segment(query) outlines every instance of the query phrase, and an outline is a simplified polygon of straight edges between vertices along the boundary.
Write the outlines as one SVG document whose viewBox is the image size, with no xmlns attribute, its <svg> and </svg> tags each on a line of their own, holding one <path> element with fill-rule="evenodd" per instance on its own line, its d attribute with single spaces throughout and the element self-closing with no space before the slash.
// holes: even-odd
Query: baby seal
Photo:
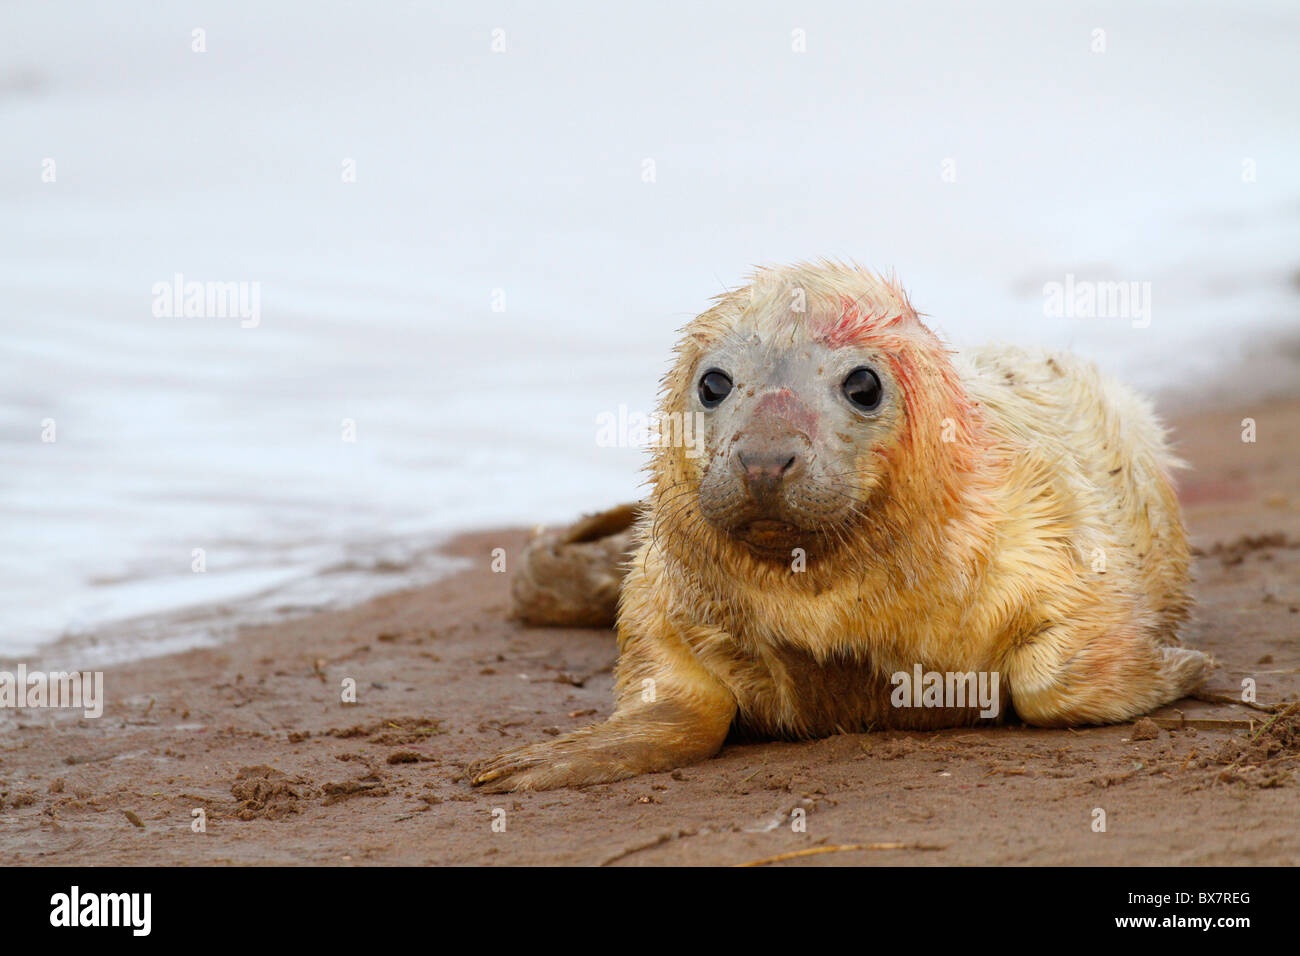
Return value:
<svg viewBox="0 0 1300 956">
<path fill-rule="evenodd" d="M 795 740 L 873 729 L 930 729 L 1001 720 L 1011 711 L 1030 725 L 1058 727 L 1126 721 L 1188 694 L 1202 681 L 1210 660 L 1178 645 L 1177 630 L 1188 614 L 1188 547 L 1170 475 L 1177 463 L 1147 402 L 1071 356 L 1001 346 L 954 354 L 919 318 L 899 284 L 855 267 L 830 262 L 760 270 L 687 326 L 663 386 L 661 416 L 698 413 L 705 435 L 703 456 L 669 443 L 653 452 L 654 493 L 637 525 L 637 547 L 621 591 L 615 713 L 603 722 L 471 766 L 471 782 L 497 791 L 579 786 L 674 768 L 714 756 L 730 734 Z M 994 711 L 962 695 L 899 692 L 903 677 L 934 674 L 994 678 Z"/>
</svg>

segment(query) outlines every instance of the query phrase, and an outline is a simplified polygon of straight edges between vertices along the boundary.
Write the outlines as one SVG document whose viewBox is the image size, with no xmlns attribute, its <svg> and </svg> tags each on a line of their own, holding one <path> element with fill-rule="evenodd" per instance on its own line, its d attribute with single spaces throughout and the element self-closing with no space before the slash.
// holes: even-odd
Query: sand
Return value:
<svg viewBox="0 0 1300 956">
<path fill-rule="evenodd" d="M 1021 864 L 1285 864 L 1300 861 L 1299 721 L 1224 701 L 1184 700 L 1155 714 L 1156 722 L 1070 730 L 1003 728 L 839 736 L 814 742 L 734 745 L 707 763 L 587 789 L 504 796 L 476 793 L 460 776 L 470 761 L 607 715 L 616 647 L 611 631 L 529 629 L 506 621 L 508 577 L 489 568 L 492 548 L 517 552 L 522 530 L 461 536 L 448 551 L 472 558 L 472 569 L 422 589 L 383 597 L 356 608 L 245 631 L 227 645 L 126 664 L 106 671 L 106 713 L 93 721 L 69 711 L 0 711 L 0 849 L 11 864 L 736 864 L 801 852 L 770 865 Z M 1173 417 L 1181 453 L 1192 465 L 1180 488 L 1194 544 L 1198 611 L 1186 641 L 1218 659 L 1210 691 L 1238 699 L 1243 678 L 1254 678 L 1261 706 L 1300 699 L 1300 483 L 1296 466 L 1300 400 L 1289 399 Z M 1256 421 L 1257 442 L 1240 440 L 1245 417 Z M 355 680 L 356 704 L 341 702 L 341 687 Z"/>
</svg>

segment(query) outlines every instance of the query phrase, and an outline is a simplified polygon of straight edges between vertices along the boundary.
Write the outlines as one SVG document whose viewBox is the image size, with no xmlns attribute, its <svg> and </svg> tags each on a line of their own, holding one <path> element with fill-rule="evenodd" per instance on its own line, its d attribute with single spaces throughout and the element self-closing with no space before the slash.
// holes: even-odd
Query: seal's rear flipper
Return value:
<svg viewBox="0 0 1300 956">
<path fill-rule="evenodd" d="M 526 545 L 511 583 L 513 618 L 529 625 L 613 628 L 615 621 L 619 590 L 631 556 L 636 546 L 635 525 L 644 507 L 639 503 L 623 505 L 585 517 L 567 528 L 538 531 Z"/>
<path fill-rule="evenodd" d="M 1131 720 L 1192 694 L 1204 683 L 1214 662 L 1202 652 L 1161 642 L 1163 638 L 1139 627 L 1108 629 L 1092 634 L 1067 624 L 1048 629 L 1020 643 L 1007 659 L 1006 666 L 1014 709 L 1026 723 L 1047 728 L 1115 723 Z"/>
</svg>

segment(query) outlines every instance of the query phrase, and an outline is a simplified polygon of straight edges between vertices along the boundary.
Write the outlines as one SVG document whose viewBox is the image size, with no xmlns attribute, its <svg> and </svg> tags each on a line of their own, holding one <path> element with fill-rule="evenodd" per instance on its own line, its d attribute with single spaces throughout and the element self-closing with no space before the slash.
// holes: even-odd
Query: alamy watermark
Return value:
<svg viewBox="0 0 1300 956">
<path fill-rule="evenodd" d="M 1000 708 L 1000 674 L 995 671 L 948 672 L 924 671 L 918 662 L 912 672 L 900 671 L 890 676 L 894 689 L 891 693 L 891 703 L 895 708 L 914 707 L 957 708 L 980 707 L 979 715 L 983 718 L 997 718 Z"/>
<path fill-rule="evenodd" d="M 1101 281 L 1076 280 L 1074 273 L 1067 273 L 1064 282 L 1049 281 L 1043 285 L 1044 313 L 1048 318 L 1113 318 L 1130 319 L 1134 328 L 1148 328 L 1151 322 L 1151 283 L 1134 281 Z"/>
<path fill-rule="evenodd" d="M 0 671 L 0 708 L 81 708 L 86 719 L 99 718 L 103 712 L 103 672 L 56 672 L 28 671 L 25 664 L 19 664 L 16 672 Z"/>
<path fill-rule="evenodd" d="M 50 900 L 51 910 L 49 921 L 52 927 L 129 927 L 135 937 L 149 936 L 151 930 L 151 910 L 152 894 L 147 892 L 115 893 L 82 892 L 79 886 L 73 885 L 68 893 L 55 893 Z"/>
<path fill-rule="evenodd" d="M 256 328 L 260 323 L 260 281 L 186 281 L 182 273 L 176 273 L 171 280 L 154 283 L 151 289 L 153 297 L 152 314 L 159 318 L 239 318 L 241 328 Z"/>
<path fill-rule="evenodd" d="M 604 411 L 596 416 L 596 442 L 599 447 L 683 447 L 687 458 L 697 458 L 704 454 L 705 415 L 701 412 L 673 413 L 664 414 L 630 411 L 626 405 L 620 404 L 616 412 Z"/>
</svg>

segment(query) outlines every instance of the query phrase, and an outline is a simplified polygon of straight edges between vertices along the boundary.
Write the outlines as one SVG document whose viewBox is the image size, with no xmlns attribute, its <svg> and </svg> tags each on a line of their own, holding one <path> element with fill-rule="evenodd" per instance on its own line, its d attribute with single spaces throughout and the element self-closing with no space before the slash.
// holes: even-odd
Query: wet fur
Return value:
<svg viewBox="0 0 1300 956">
<path fill-rule="evenodd" d="M 890 707 L 888 675 L 898 671 L 997 672 L 1016 715 L 1033 725 L 1066 726 L 1126 721 L 1185 695 L 1203 680 L 1208 658 L 1178 645 L 1177 630 L 1188 614 L 1188 549 L 1170 476 L 1177 463 L 1147 402 L 1072 356 L 998 346 L 955 355 L 922 323 L 898 285 L 853 266 L 825 262 L 756 272 L 749 285 L 726 294 L 687 327 L 663 390 L 662 411 L 689 411 L 702 358 L 742 340 L 775 362 L 786 349 L 856 349 L 881 361 L 896 400 L 872 426 L 871 440 L 851 444 L 852 466 L 812 482 L 793 513 L 810 526 L 795 537 L 810 544 L 806 570 L 795 574 L 787 557 L 745 546 L 700 507 L 711 457 L 721 458 L 733 436 L 710 434 L 704 459 L 690 459 L 679 446 L 657 449 L 651 465 L 656 490 L 639 525 L 640 542 L 621 593 L 615 715 L 604 724 L 498 756 L 471 769 L 473 782 L 500 790 L 582 785 L 678 766 L 716 754 L 732 729 L 753 737 L 803 738 L 881 728 L 924 729 L 978 721 L 975 711 Z M 814 444 L 828 454 L 845 435 L 818 434 Z M 804 313 L 788 308 L 794 288 L 807 296 Z"/>
</svg>

